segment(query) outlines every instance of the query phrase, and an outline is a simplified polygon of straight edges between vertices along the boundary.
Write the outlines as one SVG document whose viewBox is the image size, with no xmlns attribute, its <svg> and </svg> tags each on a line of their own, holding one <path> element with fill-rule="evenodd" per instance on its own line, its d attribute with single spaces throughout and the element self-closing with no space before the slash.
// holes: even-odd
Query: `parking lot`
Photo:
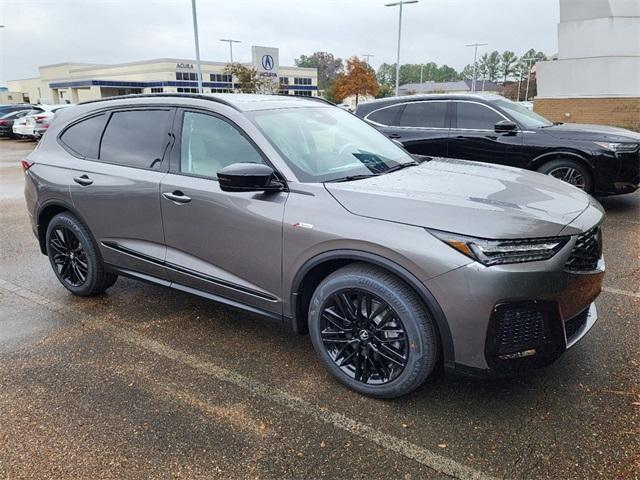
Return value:
<svg viewBox="0 0 640 480">
<path fill-rule="evenodd" d="M 337 478 L 640 478 L 640 193 L 601 199 L 608 214 L 604 230 L 607 271 L 604 290 L 598 299 L 599 321 L 589 334 L 555 364 L 521 378 L 488 381 L 438 375 L 412 395 L 393 401 L 372 400 L 352 392 L 332 381 L 315 356 L 309 340 L 280 325 L 193 296 L 122 278 L 103 296 L 85 299 L 72 296 L 59 284 L 31 232 L 22 195 L 23 176 L 18 162 L 36 145 L 31 141 L 0 140 L 0 478 Z"/>
</svg>

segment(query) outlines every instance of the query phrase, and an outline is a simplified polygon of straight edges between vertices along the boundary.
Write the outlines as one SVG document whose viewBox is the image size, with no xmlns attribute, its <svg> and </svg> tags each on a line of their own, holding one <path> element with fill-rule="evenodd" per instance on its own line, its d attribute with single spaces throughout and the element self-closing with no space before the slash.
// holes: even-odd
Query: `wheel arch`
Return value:
<svg viewBox="0 0 640 480">
<path fill-rule="evenodd" d="M 40 206 L 37 213 L 37 233 L 40 249 L 42 254 L 47 254 L 46 247 L 46 234 L 49 223 L 58 213 L 68 212 L 72 214 L 89 230 L 86 223 L 74 208 L 67 203 L 59 200 L 52 200 L 45 203 Z"/>
<path fill-rule="evenodd" d="M 589 172 L 593 177 L 593 172 L 595 167 L 584 154 L 569 150 L 563 149 L 561 150 L 555 150 L 544 153 L 536 157 L 529 162 L 528 168 L 537 171 L 541 166 L 550 161 L 562 159 L 568 159 L 577 161 L 582 165 L 588 168 Z"/>
<path fill-rule="evenodd" d="M 443 311 L 433 295 L 422 282 L 410 272 L 399 264 L 381 256 L 367 252 L 355 250 L 334 250 L 317 255 L 306 261 L 298 271 L 294 277 L 291 290 L 291 299 L 292 327 L 295 332 L 301 334 L 308 334 L 307 312 L 311 297 L 317 286 L 327 275 L 348 264 L 358 262 L 365 263 L 379 267 L 395 275 L 407 284 L 413 291 L 417 293 L 435 322 L 445 366 L 451 366 L 454 362 L 454 348 L 450 329 Z"/>
</svg>

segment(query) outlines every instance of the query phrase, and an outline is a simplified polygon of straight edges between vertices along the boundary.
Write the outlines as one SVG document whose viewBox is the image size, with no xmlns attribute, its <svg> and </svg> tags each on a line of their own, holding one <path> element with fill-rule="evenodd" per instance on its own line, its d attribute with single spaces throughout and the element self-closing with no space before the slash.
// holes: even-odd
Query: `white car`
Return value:
<svg viewBox="0 0 640 480">
<path fill-rule="evenodd" d="M 16 138 L 28 138 L 37 139 L 41 133 L 40 125 L 44 123 L 49 123 L 50 119 L 54 116 L 55 112 L 71 105 L 66 104 L 62 105 L 37 105 L 25 116 L 15 121 L 12 128 Z"/>
</svg>

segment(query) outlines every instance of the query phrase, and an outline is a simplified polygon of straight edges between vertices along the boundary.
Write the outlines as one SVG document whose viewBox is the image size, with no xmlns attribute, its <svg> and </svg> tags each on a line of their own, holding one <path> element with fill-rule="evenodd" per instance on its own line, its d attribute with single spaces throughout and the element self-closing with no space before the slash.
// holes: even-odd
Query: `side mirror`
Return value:
<svg viewBox="0 0 640 480">
<path fill-rule="evenodd" d="M 514 133 L 517 131 L 518 127 L 515 123 L 507 120 L 504 120 L 497 122 L 494 127 L 494 131 L 497 133 Z"/>
<path fill-rule="evenodd" d="M 275 178 L 274 170 L 267 165 L 254 163 L 236 163 L 223 168 L 217 172 L 219 183 L 221 190 L 228 192 L 244 192 L 267 191 L 281 191 L 284 187 L 282 183 Z"/>
</svg>

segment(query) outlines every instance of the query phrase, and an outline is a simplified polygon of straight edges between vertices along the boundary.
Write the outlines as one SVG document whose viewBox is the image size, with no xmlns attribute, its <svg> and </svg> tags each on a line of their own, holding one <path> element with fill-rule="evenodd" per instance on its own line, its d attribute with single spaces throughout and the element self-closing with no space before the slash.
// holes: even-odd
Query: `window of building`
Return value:
<svg viewBox="0 0 640 480">
<path fill-rule="evenodd" d="M 140 168 L 146 168 L 159 167 L 167 141 L 166 128 L 170 114 L 170 110 L 133 110 L 113 113 L 109 120 L 101 141 L 99 159 L 105 162 Z"/>
<path fill-rule="evenodd" d="M 198 90 L 198 88 L 194 87 L 177 87 L 177 92 L 180 93 L 199 93 Z"/>
<path fill-rule="evenodd" d="M 227 122 L 215 116 L 186 111 L 183 118 L 183 123 L 181 139 L 181 172 L 210 177 L 216 177 L 219 170 L 234 163 L 244 162 L 253 163 L 264 163 L 262 157 L 254 147 L 237 129 Z"/>
<path fill-rule="evenodd" d="M 289 78 L 287 77 L 280 77 L 279 80 L 280 84 L 283 85 L 288 85 L 289 83 Z"/>
<path fill-rule="evenodd" d="M 211 93 L 232 93 L 232 89 L 228 88 L 212 88 L 211 91 Z"/>
<path fill-rule="evenodd" d="M 430 101 L 425 102 L 414 102 L 406 104 L 405 108 L 400 117 L 400 126 L 411 127 L 434 128 L 448 128 L 446 115 L 448 102 Z"/>
<path fill-rule="evenodd" d="M 303 78 L 295 77 L 294 80 L 294 84 L 297 85 L 312 85 L 312 79 L 310 78 Z"/>
<path fill-rule="evenodd" d="M 164 91 L 162 87 L 152 87 L 151 89 L 151 93 L 163 93 L 163 91 Z"/>
<path fill-rule="evenodd" d="M 299 96 L 312 96 L 312 95 L 311 91 L 296 91 L 298 90 L 294 91 L 294 95 Z"/>
<path fill-rule="evenodd" d="M 383 108 L 373 112 L 366 117 L 366 119 L 371 121 L 382 125 L 395 126 L 399 125 L 398 118 L 399 114 L 403 107 L 402 105 L 396 105 L 391 107 Z"/>
<path fill-rule="evenodd" d="M 279 90 L 279 94 L 282 95 L 289 95 L 289 90 Z"/>
<path fill-rule="evenodd" d="M 211 82 L 224 83 L 231 83 L 232 81 L 232 76 L 227 74 L 210 74 L 210 80 Z"/>
<path fill-rule="evenodd" d="M 60 138 L 60 141 L 77 155 L 82 157 L 97 158 L 97 137 L 104 124 L 106 114 L 101 114 L 81 121 L 66 129 Z"/>
<path fill-rule="evenodd" d="M 176 80 L 183 80 L 183 72 L 176 72 Z"/>
<path fill-rule="evenodd" d="M 503 119 L 498 113 L 486 106 L 477 103 L 465 102 L 456 102 L 457 108 L 457 128 L 465 129 L 494 130 L 495 124 Z"/>
</svg>

